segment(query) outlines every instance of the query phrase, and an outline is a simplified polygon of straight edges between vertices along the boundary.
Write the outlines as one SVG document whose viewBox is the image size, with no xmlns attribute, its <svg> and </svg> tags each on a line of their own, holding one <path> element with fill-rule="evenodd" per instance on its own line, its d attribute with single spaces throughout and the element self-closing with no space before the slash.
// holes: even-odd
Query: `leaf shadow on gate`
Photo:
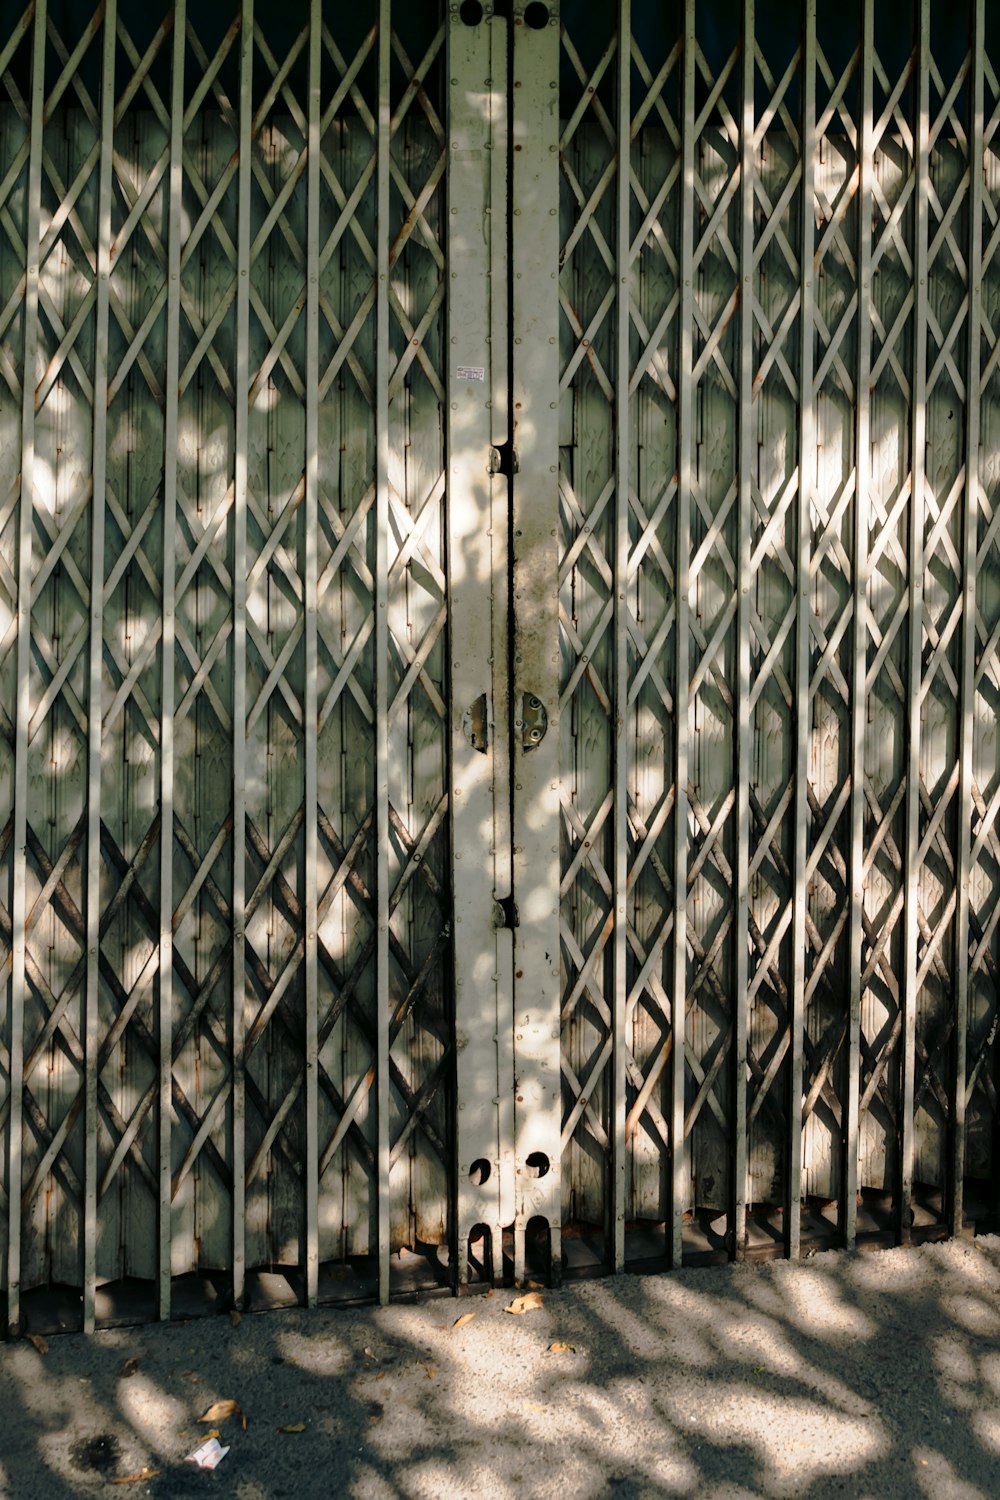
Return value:
<svg viewBox="0 0 1000 1500">
<path fill-rule="evenodd" d="M 807 1497 L 906 1495 L 978 1500 L 993 1493 L 1000 1454 L 1000 1239 L 863 1255 L 831 1253 L 797 1265 L 738 1266 L 584 1283 L 544 1294 L 543 1308 L 518 1318 L 506 1314 L 512 1296 L 250 1317 L 233 1327 L 228 1318 L 54 1339 L 45 1355 L 24 1343 L 0 1351 L 0 1387 L 7 1421 L 0 1456 L 0 1495 L 79 1495 L 148 1465 L 161 1474 L 125 1492 L 184 1497 L 221 1484 L 241 1500 L 334 1495 L 387 1500 L 449 1495 L 632 1497 Z M 208 1429 L 197 1421 L 215 1399 L 235 1399 L 249 1418 L 245 1432 L 235 1418 L 219 1426 L 231 1452 L 213 1477 L 181 1461 Z M 114 1462 L 101 1470 L 102 1445 L 114 1446 Z"/>
</svg>

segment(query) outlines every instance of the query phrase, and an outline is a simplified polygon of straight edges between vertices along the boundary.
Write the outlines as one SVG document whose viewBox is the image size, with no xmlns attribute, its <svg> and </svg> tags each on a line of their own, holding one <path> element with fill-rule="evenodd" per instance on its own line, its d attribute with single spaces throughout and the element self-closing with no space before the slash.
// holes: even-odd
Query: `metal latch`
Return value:
<svg viewBox="0 0 1000 1500">
<path fill-rule="evenodd" d="M 494 895 L 493 930 L 513 929 L 519 927 L 519 915 L 517 905 L 512 894 L 502 898 Z"/>
<path fill-rule="evenodd" d="M 518 456 L 510 442 L 490 446 L 488 458 L 488 472 L 492 475 L 505 475 L 509 476 L 518 472 Z"/>
<path fill-rule="evenodd" d="M 519 727 L 521 731 L 522 746 L 525 752 L 529 751 L 537 747 L 545 736 L 548 726 L 547 712 L 540 698 L 531 693 L 524 693 L 522 701 L 522 717 L 515 727 Z"/>
<path fill-rule="evenodd" d="M 487 705 L 486 694 L 482 693 L 467 709 L 462 720 L 462 729 L 472 748 L 484 754 L 488 751 Z"/>
</svg>

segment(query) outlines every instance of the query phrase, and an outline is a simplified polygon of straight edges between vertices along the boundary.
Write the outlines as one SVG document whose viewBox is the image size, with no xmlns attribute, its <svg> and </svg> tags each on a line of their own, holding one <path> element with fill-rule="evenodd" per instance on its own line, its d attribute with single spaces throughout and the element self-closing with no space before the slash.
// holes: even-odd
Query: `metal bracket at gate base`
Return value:
<svg viewBox="0 0 1000 1500">
<path fill-rule="evenodd" d="M 487 705 L 486 694 L 482 693 L 467 709 L 462 720 L 462 729 L 472 748 L 484 754 L 488 751 Z"/>
<path fill-rule="evenodd" d="M 522 701 L 522 717 L 515 722 L 515 727 L 520 729 L 523 749 L 526 752 L 536 748 L 541 742 L 547 732 L 548 722 L 547 712 L 540 698 L 531 693 L 524 693 Z"/>
</svg>

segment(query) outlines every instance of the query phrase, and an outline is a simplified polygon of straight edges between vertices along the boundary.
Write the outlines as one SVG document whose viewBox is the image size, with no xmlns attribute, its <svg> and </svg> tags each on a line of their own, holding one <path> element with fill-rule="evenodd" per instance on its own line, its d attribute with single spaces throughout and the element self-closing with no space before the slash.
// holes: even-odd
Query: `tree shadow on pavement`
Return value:
<svg viewBox="0 0 1000 1500">
<path fill-rule="evenodd" d="M 346 1496 L 359 1499 L 564 1496 L 645 1500 L 672 1495 L 708 1500 L 912 1496 L 938 1500 L 988 1500 L 1000 1487 L 1000 1239 L 861 1255 L 830 1253 L 796 1265 L 738 1266 L 582 1283 L 544 1293 L 542 1307 L 519 1317 L 506 1312 L 514 1294 L 393 1306 L 227 1318 L 55 1338 L 43 1354 L 27 1341 L 0 1347 L 0 1497 L 88 1496 L 147 1466 L 160 1472 L 115 1493 L 184 1497 L 221 1492 L 245 1500 Z M 213 1474 L 182 1461 L 211 1428 L 197 1420 L 218 1398 L 233 1398 L 248 1416 L 217 1423 L 221 1441 L 232 1450 Z"/>
</svg>

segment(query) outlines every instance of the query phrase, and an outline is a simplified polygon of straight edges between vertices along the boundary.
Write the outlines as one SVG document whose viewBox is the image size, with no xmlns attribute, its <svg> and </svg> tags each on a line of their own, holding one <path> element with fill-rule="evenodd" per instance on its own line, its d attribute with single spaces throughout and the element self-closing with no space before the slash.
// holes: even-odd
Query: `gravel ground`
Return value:
<svg viewBox="0 0 1000 1500">
<path fill-rule="evenodd" d="M 542 1294 L 542 1306 L 517 1317 L 506 1312 L 517 1293 L 346 1311 L 329 1310 L 215 1319 L 52 1339 L 46 1352 L 25 1341 L 0 1347 L 0 1496 L 31 1500 L 95 1494 L 170 1497 L 223 1494 L 245 1500 L 342 1496 L 358 1500 L 536 1497 L 696 1497 L 700 1500 L 747 1500 L 751 1497 L 931 1497 L 935 1500 L 991 1500 L 1000 1494 L 1000 1237 L 874 1254 L 829 1253 L 795 1265 L 780 1262 L 581 1283 Z M 231 1450 L 215 1472 L 201 1472 L 182 1460 L 215 1424 Z M 246 1416 L 198 1425 L 212 1401 L 236 1401 Z M 113 1491 L 107 1485 L 146 1467 L 160 1473 Z"/>
</svg>

